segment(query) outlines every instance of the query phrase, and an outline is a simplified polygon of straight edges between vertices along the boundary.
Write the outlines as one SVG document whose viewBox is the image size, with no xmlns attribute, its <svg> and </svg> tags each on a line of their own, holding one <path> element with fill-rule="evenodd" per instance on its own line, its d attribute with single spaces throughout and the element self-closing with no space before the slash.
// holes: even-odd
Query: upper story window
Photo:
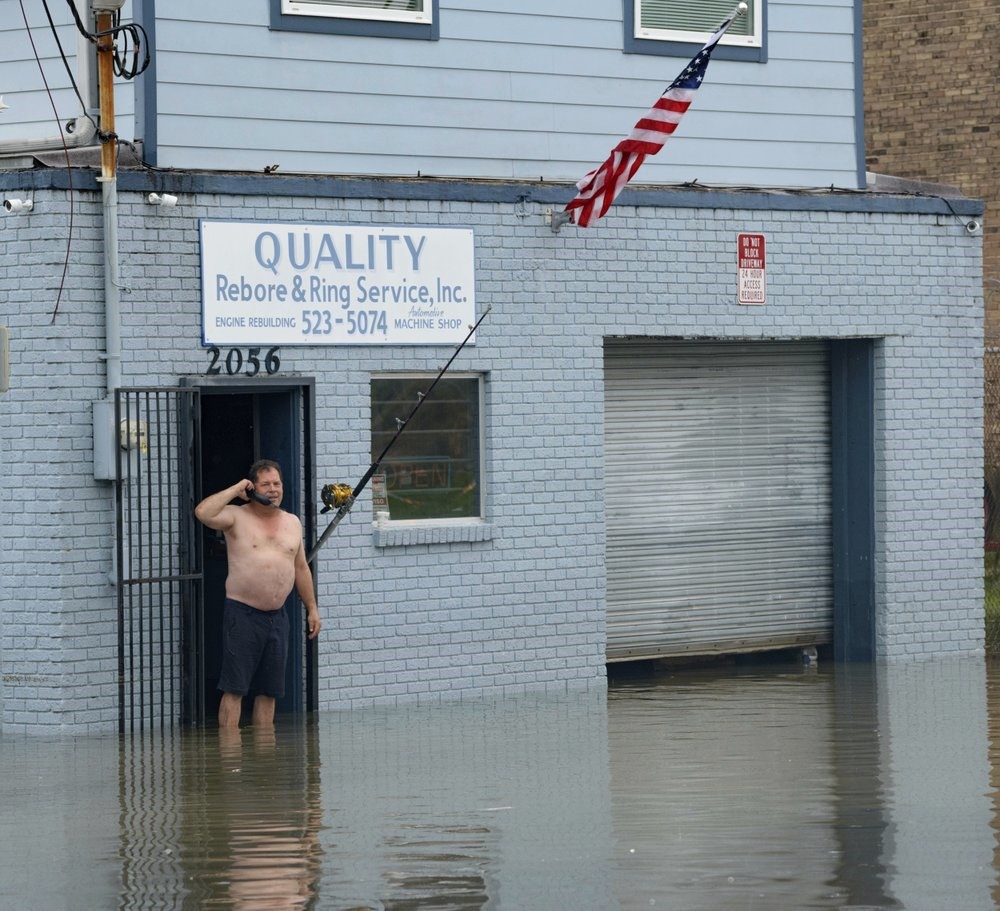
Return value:
<svg viewBox="0 0 1000 911">
<path fill-rule="evenodd" d="M 733 12 L 737 0 L 623 0 L 625 16 L 625 52 L 630 53 L 659 54 L 674 56 L 683 56 L 691 53 L 691 46 L 704 44 L 724 20 Z M 766 0 L 746 0 L 749 8 L 746 13 L 735 20 L 726 33 L 713 56 L 719 59 L 739 59 L 763 61 L 766 57 Z"/>
<path fill-rule="evenodd" d="M 356 19 L 399 22 L 426 23 L 431 22 L 431 13 L 427 0 L 282 0 L 282 11 L 288 14 L 337 17 Z"/>
<path fill-rule="evenodd" d="M 436 40 L 438 36 L 438 0 L 271 0 L 271 25 L 273 29 L 322 32 L 366 36 Z"/>
</svg>

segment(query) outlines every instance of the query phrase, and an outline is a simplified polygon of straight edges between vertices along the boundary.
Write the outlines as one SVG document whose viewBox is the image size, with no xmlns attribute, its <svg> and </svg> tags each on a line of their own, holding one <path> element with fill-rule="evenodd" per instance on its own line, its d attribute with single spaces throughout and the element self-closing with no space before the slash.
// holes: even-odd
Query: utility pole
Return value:
<svg viewBox="0 0 1000 911">
<path fill-rule="evenodd" d="M 102 178 L 106 180 L 116 178 L 117 145 L 115 137 L 115 122 L 113 68 L 114 38 L 112 31 L 114 13 L 121 9 L 125 0 L 92 0 L 96 28 L 100 121 L 100 128 L 103 136 L 102 143 Z"/>
<path fill-rule="evenodd" d="M 106 386 L 108 399 L 112 399 L 116 390 L 121 384 L 120 291 L 118 252 L 118 225 L 116 172 L 118 145 L 115 130 L 114 101 L 114 36 L 113 32 L 114 16 L 124 6 L 124 0 L 91 0 L 91 7 L 95 15 L 102 152 L 102 173 L 99 179 L 102 189 L 104 236 L 105 329 L 106 335 Z"/>
<path fill-rule="evenodd" d="M 95 479 L 115 480 L 116 474 L 114 455 L 116 451 L 115 394 L 122 383 L 121 368 L 121 322 L 116 165 L 118 148 L 114 116 L 114 16 L 124 4 L 124 0 L 90 0 L 90 7 L 94 13 L 96 33 L 102 172 L 98 178 L 102 191 L 103 241 L 104 245 L 105 345 L 106 392 L 103 400 L 93 404 L 94 431 Z M 116 559 L 113 551 L 112 566 Z"/>
</svg>

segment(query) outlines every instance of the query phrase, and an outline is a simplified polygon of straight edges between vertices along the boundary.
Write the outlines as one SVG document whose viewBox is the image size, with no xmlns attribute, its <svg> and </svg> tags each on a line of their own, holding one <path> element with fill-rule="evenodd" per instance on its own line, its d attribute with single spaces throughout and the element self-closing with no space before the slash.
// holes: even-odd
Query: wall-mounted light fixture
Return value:
<svg viewBox="0 0 1000 911">
<path fill-rule="evenodd" d="M 162 194 L 153 192 L 148 195 L 148 200 L 149 204 L 158 206 L 169 207 L 176 206 L 178 200 L 177 196 L 165 193 Z"/>
<path fill-rule="evenodd" d="M 8 198 L 3 201 L 4 208 L 7 212 L 14 213 L 30 212 L 33 208 L 33 201 L 29 199 Z"/>
</svg>

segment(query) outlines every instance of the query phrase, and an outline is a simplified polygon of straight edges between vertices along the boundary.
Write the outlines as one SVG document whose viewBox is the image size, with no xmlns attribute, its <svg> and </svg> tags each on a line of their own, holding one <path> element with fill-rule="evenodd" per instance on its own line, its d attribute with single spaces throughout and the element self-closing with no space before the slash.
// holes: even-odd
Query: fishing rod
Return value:
<svg viewBox="0 0 1000 911">
<path fill-rule="evenodd" d="M 378 469 L 381 463 L 426 399 L 430 396 L 434 388 L 462 350 L 490 311 L 492 306 L 487 305 L 484 311 L 444 365 L 425 392 L 417 392 L 417 402 L 405 419 L 396 418 L 397 428 L 395 433 L 375 460 L 353 488 L 347 484 L 328 484 L 323 487 L 321 494 L 324 506 L 320 513 L 325 513 L 333 509 L 337 510 L 333 518 L 321 535 L 308 555 L 307 562 L 311 564 L 319 550 L 337 526 L 349 512 L 358 496 Z"/>
</svg>

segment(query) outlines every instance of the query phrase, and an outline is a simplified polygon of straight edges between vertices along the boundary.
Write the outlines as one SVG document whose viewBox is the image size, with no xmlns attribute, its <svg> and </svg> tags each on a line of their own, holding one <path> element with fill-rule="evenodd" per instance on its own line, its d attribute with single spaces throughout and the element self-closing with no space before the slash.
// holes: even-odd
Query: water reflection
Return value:
<svg viewBox="0 0 1000 911">
<path fill-rule="evenodd" d="M 886 781 L 890 823 L 885 842 L 890 889 L 906 908 L 991 908 L 998 875 L 992 863 L 996 834 L 991 825 L 996 794 L 990 788 L 988 717 L 1000 717 L 1000 703 L 986 704 L 987 670 L 981 662 L 946 662 L 900 666 L 879 679 L 880 766 Z M 991 676 L 1000 672 L 1000 666 L 991 666 Z"/>
<path fill-rule="evenodd" d="M 483 909 L 560 908 L 613 907 L 605 854 L 595 864 L 594 851 L 608 845 L 609 827 L 606 703 L 602 696 L 558 699 L 523 698 L 503 703 L 451 705 L 342 714 L 323 718 L 323 768 L 326 809 L 324 907 Z"/>
<path fill-rule="evenodd" d="M 837 846 L 831 884 L 846 908 L 896 908 L 901 906 L 891 893 L 886 867 L 888 818 L 886 786 L 881 767 L 881 746 L 877 678 L 873 666 L 842 667 L 832 678 L 832 709 L 833 729 L 829 736 L 834 805 L 832 827 Z"/>
<path fill-rule="evenodd" d="M 219 802 L 227 812 L 219 814 L 219 845 L 228 844 L 228 851 L 219 851 L 227 859 L 220 878 L 230 903 L 216 903 L 247 911 L 307 908 L 316 892 L 321 812 L 315 732 L 308 728 L 313 736 L 282 738 L 280 747 L 286 749 L 285 757 L 278 756 L 279 744 L 273 727 L 219 732 Z M 262 795 L 268 799 L 262 806 Z"/>
<path fill-rule="evenodd" d="M 899 906 L 886 888 L 882 840 L 886 825 L 878 763 L 877 701 L 871 669 L 844 669 L 835 675 L 794 666 L 757 668 L 740 665 L 723 674 L 716 669 L 626 678 L 609 696 L 613 815 L 619 852 L 617 890 L 624 908 L 661 907 L 690 909 L 749 908 L 785 909 Z"/>
<path fill-rule="evenodd" d="M 191 732 L 163 740 L 144 738 L 121 742 L 121 764 L 122 908 L 216 908 L 237 911 L 290 911 L 312 907 L 319 870 L 321 811 L 318 742 L 314 726 L 298 725 L 282 730 L 280 737 L 274 728 L 251 728 L 234 731 Z"/>
<path fill-rule="evenodd" d="M 992 663 L 987 666 L 988 744 L 989 776 L 990 791 L 992 795 L 990 823 L 994 833 L 1000 833 L 1000 663 Z M 997 873 L 992 886 L 992 896 L 995 907 L 1000 908 L 1000 834 L 996 834 L 992 842 L 993 848 L 992 867 Z"/>
<path fill-rule="evenodd" d="M 280 721 L 274 730 L 194 731 L 134 738 L 0 738 L 0 907 L 17 911 L 56 907 L 257 911 L 387 909 L 574 909 L 600 911 L 643 909 L 993 909 L 999 898 L 996 782 L 1000 756 L 1000 672 L 978 661 L 957 661 L 874 669 L 751 665 L 680 671 L 653 669 L 614 674 L 609 693 L 325 714 L 312 724 Z"/>
</svg>

